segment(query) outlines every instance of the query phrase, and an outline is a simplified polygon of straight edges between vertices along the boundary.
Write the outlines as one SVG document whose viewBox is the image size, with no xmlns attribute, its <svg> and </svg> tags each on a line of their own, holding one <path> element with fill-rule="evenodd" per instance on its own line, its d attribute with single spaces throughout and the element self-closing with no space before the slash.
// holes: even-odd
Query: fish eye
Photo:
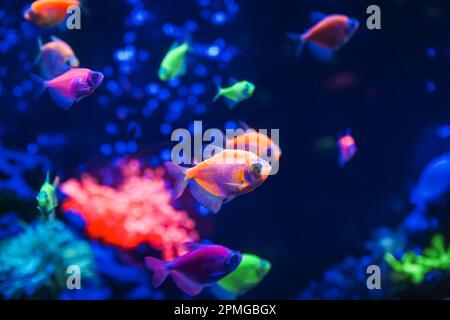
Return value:
<svg viewBox="0 0 450 320">
<path fill-rule="evenodd" d="M 254 163 L 253 165 L 252 163 L 251 169 L 252 173 L 254 173 L 256 175 L 260 175 L 262 170 L 262 165 L 259 163 Z"/>
<path fill-rule="evenodd" d="M 239 264 L 241 260 L 241 256 L 238 254 L 231 254 L 231 256 L 227 259 L 226 264 L 230 269 L 235 269 Z"/>
<path fill-rule="evenodd" d="M 98 80 L 99 76 L 97 73 L 93 73 L 92 75 L 92 79 L 94 80 Z"/>
</svg>

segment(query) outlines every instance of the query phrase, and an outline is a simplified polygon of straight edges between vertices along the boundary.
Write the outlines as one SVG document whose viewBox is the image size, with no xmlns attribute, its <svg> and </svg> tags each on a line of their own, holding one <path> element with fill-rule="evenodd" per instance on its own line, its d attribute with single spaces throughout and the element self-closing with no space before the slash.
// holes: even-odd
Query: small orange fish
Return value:
<svg viewBox="0 0 450 320">
<path fill-rule="evenodd" d="M 346 44 L 359 28 L 359 21 L 353 18 L 340 14 L 325 15 L 325 14 L 315 12 L 311 14 L 311 20 L 316 24 L 303 34 L 296 34 L 288 33 L 287 36 L 300 44 L 297 50 L 297 55 L 299 55 L 305 44 L 309 44 L 311 51 L 319 58 L 325 60 L 330 59 L 335 51 L 339 50 L 342 46 Z"/>
<path fill-rule="evenodd" d="M 217 213 L 220 209 L 223 202 L 231 200 L 237 196 L 252 191 L 262 184 L 267 178 L 271 171 L 270 164 L 253 153 L 241 150 L 226 149 L 220 152 L 191 168 L 184 168 L 172 162 L 164 163 L 168 172 L 175 180 L 175 198 L 180 197 L 189 183 L 191 193 L 202 205 L 212 212 Z"/>
<path fill-rule="evenodd" d="M 41 39 L 39 39 L 39 44 L 40 52 L 35 62 L 40 62 L 41 73 L 44 78 L 48 80 L 58 76 L 67 71 L 72 67 L 75 68 L 79 67 L 79 61 L 71 47 L 64 41 L 53 36 L 51 41 L 43 45 Z"/>
<path fill-rule="evenodd" d="M 40 44 L 40 51 L 42 56 L 47 52 L 51 51 L 56 52 L 61 56 L 65 63 L 67 63 L 70 67 L 75 68 L 79 67 L 80 63 L 73 50 L 68 43 L 52 35 L 51 41 L 45 44 Z"/>
<path fill-rule="evenodd" d="M 33 2 L 30 6 L 24 13 L 24 18 L 28 21 L 35 23 L 38 27 L 53 27 L 58 25 L 64 21 L 66 17 L 67 13 L 67 9 L 72 6 L 80 6 L 80 0 L 38 0 Z"/>
<path fill-rule="evenodd" d="M 260 132 L 253 129 L 246 129 L 245 133 L 241 135 L 234 137 L 235 138 L 227 141 L 227 149 L 236 149 L 248 151 L 254 153 L 263 159 L 267 161 L 273 160 L 278 161 L 280 158 L 282 153 L 280 147 L 270 138 L 266 135 Z"/>
</svg>

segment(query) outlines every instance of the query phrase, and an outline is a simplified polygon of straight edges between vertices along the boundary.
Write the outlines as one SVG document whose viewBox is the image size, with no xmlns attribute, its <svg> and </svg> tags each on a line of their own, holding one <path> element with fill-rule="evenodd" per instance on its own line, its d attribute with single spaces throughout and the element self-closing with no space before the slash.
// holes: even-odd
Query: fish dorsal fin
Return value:
<svg viewBox="0 0 450 320">
<path fill-rule="evenodd" d="M 51 37 L 52 42 L 53 41 L 63 41 L 61 39 L 53 35 Z"/>
<path fill-rule="evenodd" d="M 239 82 L 234 78 L 230 78 L 229 81 L 230 84 L 233 85 Z"/>
<path fill-rule="evenodd" d="M 239 121 L 238 123 L 241 128 L 245 131 L 250 130 L 248 129 L 252 129 L 251 128 L 247 123 L 243 121 Z"/>
<path fill-rule="evenodd" d="M 323 20 L 326 16 L 326 15 L 320 12 L 311 12 L 310 17 L 310 19 L 313 23 L 317 23 Z"/>
<path fill-rule="evenodd" d="M 175 42 L 173 42 L 169 50 L 173 50 L 174 49 L 180 45 L 176 40 Z"/>
<path fill-rule="evenodd" d="M 202 244 L 194 242 L 184 242 L 182 245 L 190 252 L 201 248 L 206 246 L 203 244 Z"/>
</svg>

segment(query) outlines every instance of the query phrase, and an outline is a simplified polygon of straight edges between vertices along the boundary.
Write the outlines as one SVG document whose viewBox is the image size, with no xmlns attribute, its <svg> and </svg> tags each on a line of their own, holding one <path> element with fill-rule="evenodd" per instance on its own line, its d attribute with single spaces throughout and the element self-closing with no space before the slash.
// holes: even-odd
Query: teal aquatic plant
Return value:
<svg viewBox="0 0 450 320">
<path fill-rule="evenodd" d="M 55 218 L 50 212 L 45 212 L 41 202 L 39 206 L 40 210 L 40 218 L 33 223 L 25 226 L 24 231 L 13 237 L 0 242 L 0 295 L 7 299 L 32 298 L 57 298 L 61 292 L 67 288 L 67 280 L 70 275 L 67 271 L 69 266 L 75 265 L 80 268 L 82 281 L 91 279 L 95 276 L 93 255 L 90 245 L 85 241 L 77 239 L 64 223 Z M 51 203 L 56 203 L 56 194 L 53 192 L 47 195 Z M 39 194 L 38 199 L 43 197 L 43 188 Z"/>
<path fill-rule="evenodd" d="M 427 274 L 432 271 L 437 270 L 450 271 L 450 246 L 445 250 L 444 238 L 441 234 L 435 234 L 432 239 L 430 246 L 424 249 L 422 254 L 417 254 L 411 251 L 405 253 L 401 259 L 397 260 L 394 255 L 388 252 L 384 256 L 385 261 L 388 263 L 395 272 L 402 274 L 411 279 L 413 284 L 418 284 L 422 282 Z"/>
</svg>

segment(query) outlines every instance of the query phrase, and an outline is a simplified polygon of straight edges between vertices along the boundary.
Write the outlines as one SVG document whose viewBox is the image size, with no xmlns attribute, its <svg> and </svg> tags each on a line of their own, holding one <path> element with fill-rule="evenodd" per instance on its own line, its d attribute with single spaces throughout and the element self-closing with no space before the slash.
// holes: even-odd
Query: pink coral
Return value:
<svg viewBox="0 0 450 320">
<path fill-rule="evenodd" d="M 195 228 L 195 223 L 185 211 L 178 211 L 172 207 L 170 192 L 166 186 L 163 178 L 164 170 L 160 168 L 156 169 L 142 169 L 138 161 L 134 160 L 120 164 L 124 180 L 118 188 L 99 184 L 96 179 L 87 174 L 83 175 L 81 181 L 71 179 L 61 185 L 61 190 L 68 195 L 68 199 L 64 201 L 63 206 L 64 211 L 73 211 L 79 213 L 86 222 L 86 231 L 93 238 L 101 239 L 105 242 L 125 248 L 132 248 L 142 243 L 148 243 L 154 248 L 162 251 L 164 260 L 170 260 L 184 252 L 181 243 L 198 240 L 199 236 Z"/>
</svg>

